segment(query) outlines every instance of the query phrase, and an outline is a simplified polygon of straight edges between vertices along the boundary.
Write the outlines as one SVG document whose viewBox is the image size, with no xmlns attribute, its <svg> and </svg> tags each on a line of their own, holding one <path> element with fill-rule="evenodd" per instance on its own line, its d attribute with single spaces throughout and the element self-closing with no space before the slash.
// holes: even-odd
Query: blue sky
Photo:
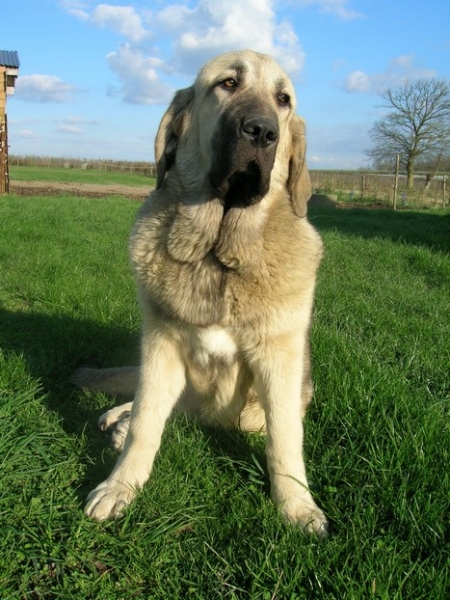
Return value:
<svg viewBox="0 0 450 600">
<path fill-rule="evenodd" d="M 153 143 L 159 120 L 175 90 L 190 85 L 198 69 L 205 61 L 222 52 L 246 47 L 271 54 L 282 64 L 295 83 L 300 114 L 307 120 L 309 168 L 358 168 L 368 165 L 364 150 L 370 146 L 368 132 L 375 119 L 381 116 L 379 92 L 409 79 L 428 77 L 450 79 L 450 2 L 446 0 L 178 0 L 97 1 L 85 0 L 16 0 L 3 2 L 0 26 L 0 50 L 18 50 L 21 65 L 15 95 L 9 97 L 7 105 L 10 154 L 153 161 Z"/>
</svg>

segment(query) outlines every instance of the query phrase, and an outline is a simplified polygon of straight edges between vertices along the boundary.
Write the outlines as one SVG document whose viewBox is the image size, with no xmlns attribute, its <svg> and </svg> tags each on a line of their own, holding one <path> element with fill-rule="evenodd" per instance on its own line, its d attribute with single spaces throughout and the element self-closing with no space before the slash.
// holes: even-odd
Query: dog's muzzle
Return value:
<svg viewBox="0 0 450 600">
<path fill-rule="evenodd" d="M 276 117 L 264 115 L 257 111 L 253 110 L 242 116 L 224 113 L 217 133 L 213 139 L 213 150 L 212 164 L 209 177 L 215 196 L 220 198 L 226 209 L 233 207 L 245 207 L 259 202 L 269 190 L 271 172 L 274 164 L 279 135 L 279 129 Z"/>
</svg>

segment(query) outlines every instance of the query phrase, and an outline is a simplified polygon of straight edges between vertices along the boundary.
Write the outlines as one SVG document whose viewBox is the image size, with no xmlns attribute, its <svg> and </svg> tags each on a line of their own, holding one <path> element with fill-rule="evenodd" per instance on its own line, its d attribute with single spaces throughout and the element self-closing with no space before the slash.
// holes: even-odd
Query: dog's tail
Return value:
<svg viewBox="0 0 450 600">
<path fill-rule="evenodd" d="M 77 370 L 69 380 L 82 389 L 100 392 L 111 395 L 127 397 L 133 397 L 138 387 L 139 371 L 139 367 L 127 367 L 117 368 L 99 369 L 84 367 Z"/>
</svg>

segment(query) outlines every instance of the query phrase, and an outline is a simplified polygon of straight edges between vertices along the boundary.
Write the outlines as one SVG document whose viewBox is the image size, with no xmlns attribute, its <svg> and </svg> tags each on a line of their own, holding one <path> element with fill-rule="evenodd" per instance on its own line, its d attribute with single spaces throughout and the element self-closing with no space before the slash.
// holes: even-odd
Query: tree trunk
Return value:
<svg viewBox="0 0 450 600">
<path fill-rule="evenodd" d="M 412 190 L 414 187 L 414 160 L 413 156 L 409 155 L 407 159 L 407 164 L 406 168 L 407 172 L 407 189 Z"/>
</svg>

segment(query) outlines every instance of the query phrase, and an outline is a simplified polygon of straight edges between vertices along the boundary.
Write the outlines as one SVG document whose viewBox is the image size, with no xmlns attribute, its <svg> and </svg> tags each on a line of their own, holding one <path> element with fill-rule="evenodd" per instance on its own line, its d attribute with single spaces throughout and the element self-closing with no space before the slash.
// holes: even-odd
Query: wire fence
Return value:
<svg viewBox="0 0 450 600">
<path fill-rule="evenodd" d="M 311 170 L 310 172 L 313 194 L 334 194 L 338 201 L 361 203 L 368 202 L 377 202 L 392 205 L 394 198 L 395 177 L 394 173 L 377 173 L 379 172 Z M 94 170 L 114 172 L 125 172 L 152 177 L 156 176 L 156 165 L 151 162 L 145 162 L 75 159 L 40 156 L 18 156 L 10 155 L 9 164 L 14 166 L 43 167 Z M 408 189 L 406 183 L 406 176 L 402 174 L 398 176 L 397 187 L 397 206 L 411 206 L 448 207 L 450 203 L 450 186 L 448 174 L 440 174 L 431 178 L 425 174 L 419 174 L 414 177 L 414 189 Z"/>
<path fill-rule="evenodd" d="M 379 202 L 392 205 L 394 200 L 395 174 L 390 174 L 369 172 L 333 171 L 310 171 L 313 193 L 319 194 L 324 193 L 337 195 L 337 200 L 360 202 Z M 398 176 L 397 189 L 397 206 L 422 206 L 449 207 L 449 199 L 450 186 L 447 174 L 437 175 L 431 179 L 424 174 L 420 174 L 414 177 L 414 186 L 411 190 L 407 186 L 406 174 Z"/>
<path fill-rule="evenodd" d="M 153 177 L 156 176 L 156 165 L 151 162 L 114 161 L 110 160 L 98 160 L 78 159 L 59 157 L 35 156 L 22 156 L 10 155 L 9 160 L 10 165 L 16 166 L 35 167 L 60 168 L 72 169 L 93 170 L 112 172 L 125 172 Z"/>
</svg>

